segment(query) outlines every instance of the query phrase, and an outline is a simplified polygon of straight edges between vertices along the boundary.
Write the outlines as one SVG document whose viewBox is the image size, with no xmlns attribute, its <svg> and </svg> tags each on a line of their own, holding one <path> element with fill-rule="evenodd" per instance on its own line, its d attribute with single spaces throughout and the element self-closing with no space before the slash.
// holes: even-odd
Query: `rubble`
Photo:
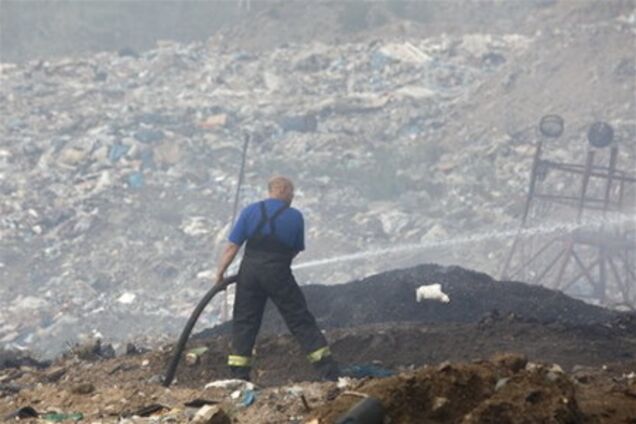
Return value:
<svg viewBox="0 0 636 424">
<path fill-rule="evenodd" d="M 232 422 L 222 409 L 217 406 L 206 405 L 201 408 L 196 414 L 191 422 L 198 424 L 229 424 Z"/>
<path fill-rule="evenodd" d="M 530 416 L 538 422 L 553 414 L 570 418 L 574 423 L 584 419 L 618 423 L 635 414 L 634 335 L 636 320 L 629 314 L 592 306 L 540 287 L 494 281 L 486 275 L 453 267 L 423 266 L 385 273 L 339 286 L 307 286 L 308 300 L 322 325 L 331 317 L 339 328 L 325 332 L 345 376 L 336 383 L 310 382 L 317 377 L 295 341 L 288 335 L 280 335 L 284 325 L 272 320 L 271 312 L 265 316 L 263 333 L 255 347 L 254 382 L 232 380 L 225 360 L 230 347 L 225 327 L 197 334 L 187 352 L 196 354 L 197 361 L 179 368 L 176 381 L 168 390 L 161 385 L 161 376 L 172 354 L 173 345 L 144 353 L 130 346 L 131 354 L 107 358 L 108 344 L 97 342 L 80 345 L 48 367 L 11 360 L 0 371 L 0 416 L 6 416 L 34 404 L 40 416 L 79 418 L 107 423 L 141 423 L 157 421 L 191 422 L 200 410 L 199 420 L 253 422 L 332 422 L 365 394 L 378 398 L 394 422 L 413 422 L 413 417 L 472 422 L 497 422 L 517 416 Z M 424 281 L 439 281 L 454 301 L 447 304 L 428 299 L 417 302 L 412 293 Z M 487 322 L 483 320 L 484 311 L 493 310 Z"/>
<path fill-rule="evenodd" d="M 145 371 L 124 366 L 128 370 L 115 377 L 107 374 L 111 368 L 139 361 L 130 357 L 122 357 L 95 364 L 82 362 L 71 364 L 62 361 L 57 364 L 70 370 L 64 381 L 59 383 L 32 384 L 42 380 L 43 371 L 29 370 L 16 380 L 26 388 L 18 393 L 2 394 L 0 401 L 0 416 L 7 419 L 34 417 L 51 420 L 82 420 L 106 423 L 193 422 L 209 423 L 250 422 L 274 423 L 283 422 L 306 422 L 332 423 L 363 398 L 372 397 L 378 399 L 391 422 L 406 423 L 425 417 L 430 420 L 479 423 L 507 421 L 512 423 L 518 417 L 530 417 L 534 421 L 549 420 L 556 415 L 573 422 L 629 422 L 636 412 L 632 393 L 636 392 L 635 379 L 623 378 L 625 368 L 619 367 L 609 372 L 596 367 L 589 367 L 589 380 L 583 384 L 565 371 L 554 378 L 548 377 L 553 364 L 536 363 L 531 367 L 510 367 L 510 362 L 493 358 L 462 362 L 448 362 L 441 366 L 425 366 L 404 370 L 392 376 L 381 378 L 348 379 L 347 387 L 336 387 L 335 383 L 306 382 L 261 388 L 248 404 L 245 396 L 233 397 L 233 389 L 225 387 L 205 388 L 200 384 L 185 386 L 178 384 L 167 390 L 158 384 L 147 384 L 143 378 Z M 75 393 L 66 389 L 81 384 L 94 385 L 91 394 Z M 161 352 L 152 352 L 146 357 L 153 362 L 162 363 Z M 505 353 L 496 357 L 509 359 L 522 357 L 515 354 Z M 0 378 L 8 375 L 0 370 Z"/>
</svg>

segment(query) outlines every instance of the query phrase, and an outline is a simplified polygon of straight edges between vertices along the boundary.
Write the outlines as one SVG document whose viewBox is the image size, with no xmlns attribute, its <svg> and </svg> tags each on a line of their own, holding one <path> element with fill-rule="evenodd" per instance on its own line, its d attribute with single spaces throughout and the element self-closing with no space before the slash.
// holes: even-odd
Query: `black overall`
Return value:
<svg viewBox="0 0 636 424">
<path fill-rule="evenodd" d="M 276 219 L 288 208 L 286 204 L 268 218 L 265 203 L 261 202 L 261 219 L 253 235 L 247 240 L 245 253 L 239 271 L 233 315 L 233 335 L 232 348 L 233 354 L 229 356 L 228 363 L 235 377 L 249 379 L 252 352 L 261 323 L 267 299 L 271 299 L 285 321 L 290 331 L 308 355 L 308 359 L 317 366 L 325 378 L 333 378 L 338 369 L 331 357 L 327 342 L 317 325 L 313 316 L 308 310 L 305 298 L 291 271 L 291 262 L 297 252 L 290 248 L 276 237 Z M 266 225 L 270 225 L 270 232 L 264 236 L 263 229 Z"/>
</svg>

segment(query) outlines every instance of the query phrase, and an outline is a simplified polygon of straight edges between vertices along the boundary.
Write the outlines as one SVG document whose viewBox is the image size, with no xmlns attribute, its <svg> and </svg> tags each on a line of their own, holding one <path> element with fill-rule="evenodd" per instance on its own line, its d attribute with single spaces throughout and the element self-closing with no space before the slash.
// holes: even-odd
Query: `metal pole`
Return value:
<svg viewBox="0 0 636 424">
<path fill-rule="evenodd" d="M 537 170 L 539 166 L 542 149 L 542 141 L 540 141 L 537 146 L 533 160 L 533 164 L 531 172 L 530 184 L 523 215 L 522 222 L 522 226 L 525 226 L 527 218 L 535 192 L 536 186 Z"/>
<path fill-rule="evenodd" d="M 540 161 L 543 141 L 540 139 L 534 154 L 529 186 L 528 193 L 524 207 L 521 229 L 526 226 L 527 217 L 532 203 L 536 187 L 537 171 Z M 509 272 L 514 254 L 520 241 L 520 234 L 517 234 L 514 240 L 506 259 L 500 279 L 504 279 L 509 278 Z M 520 228 L 519 232 L 521 232 Z"/>
<path fill-rule="evenodd" d="M 608 178 L 606 186 L 603 207 L 603 216 L 605 216 L 609 206 L 611 200 L 610 195 L 611 197 L 611 190 L 615 172 L 617 159 L 618 150 L 619 149 L 615 146 L 611 148 L 610 159 L 608 174 Z"/>
<path fill-rule="evenodd" d="M 584 176 L 582 184 L 581 191 L 578 208 L 577 223 L 580 223 L 585 206 L 586 194 L 589 181 L 590 177 L 591 170 L 594 162 L 594 151 L 589 151 L 587 157 Z"/>
<path fill-rule="evenodd" d="M 607 258 L 606 250 L 602 245 L 599 250 L 600 261 L 599 262 L 599 287 L 597 287 L 597 295 L 602 305 L 605 301 L 606 294 L 607 276 L 606 262 Z"/>
<path fill-rule="evenodd" d="M 573 247 L 574 243 L 571 239 L 567 243 L 567 247 L 565 253 L 565 258 L 564 258 L 557 275 L 554 288 L 557 289 L 561 286 L 561 280 L 570 261 L 571 255 L 573 251 Z"/>
<path fill-rule="evenodd" d="M 244 135 L 244 142 L 242 152 L 242 157 L 237 186 L 234 201 L 231 222 L 232 227 L 235 222 L 239 207 L 240 199 L 240 193 L 244 178 L 245 164 L 246 166 L 247 151 L 250 139 L 250 135 L 246 132 Z M 225 290 L 224 295 L 224 299 L 222 309 L 222 321 L 227 321 L 229 318 L 229 295 L 228 290 Z"/>
</svg>

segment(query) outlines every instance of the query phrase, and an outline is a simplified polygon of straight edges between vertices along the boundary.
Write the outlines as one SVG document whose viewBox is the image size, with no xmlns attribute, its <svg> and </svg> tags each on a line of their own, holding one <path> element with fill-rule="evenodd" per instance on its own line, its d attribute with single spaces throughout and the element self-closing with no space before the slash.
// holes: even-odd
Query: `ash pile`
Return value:
<svg viewBox="0 0 636 424">
<path fill-rule="evenodd" d="M 467 361 L 504 351 L 521 352 L 533 361 L 553 361 L 569 369 L 576 366 L 601 366 L 606 363 L 635 361 L 636 346 L 630 336 L 636 329 L 636 315 L 595 306 L 543 287 L 517 282 L 497 281 L 485 274 L 460 268 L 435 265 L 421 266 L 382 273 L 340 285 L 312 285 L 303 287 L 308 305 L 321 328 L 328 332 L 335 357 L 345 364 L 378 364 L 395 372 L 443 361 Z M 315 379 L 314 373 L 273 305 L 268 302 L 256 348 L 255 365 L 258 375 L 255 380 L 264 385 L 279 385 L 289 381 L 302 381 Z M 224 358 L 229 350 L 231 322 L 202 331 L 193 336 L 189 348 L 198 351 L 196 364 L 179 368 L 177 379 L 187 386 L 196 386 L 215 378 L 230 377 Z M 418 289 L 438 284 L 444 296 L 418 297 Z"/>
</svg>

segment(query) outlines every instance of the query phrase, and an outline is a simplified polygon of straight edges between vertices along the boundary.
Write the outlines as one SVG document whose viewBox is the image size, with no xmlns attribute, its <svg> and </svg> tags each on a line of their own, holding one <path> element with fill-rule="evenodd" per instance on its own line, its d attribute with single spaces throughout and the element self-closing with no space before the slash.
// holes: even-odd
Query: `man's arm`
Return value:
<svg viewBox="0 0 636 424">
<path fill-rule="evenodd" d="M 295 244 L 295 248 L 296 252 L 293 257 L 295 257 L 301 252 L 305 249 L 305 245 L 304 236 L 305 228 L 304 219 L 301 213 L 300 217 L 299 228 L 296 237 Z"/>
<path fill-rule="evenodd" d="M 240 249 L 240 245 L 234 244 L 236 243 L 229 242 L 226 247 L 220 259 L 217 267 L 216 280 L 216 284 L 218 285 L 222 283 L 224 278 L 224 274 L 236 256 Z"/>
<path fill-rule="evenodd" d="M 228 239 L 228 243 L 224 251 L 221 256 L 217 267 L 216 280 L 215 284 L 221 284 L 223 281 L 223 277 L 226 271 L 236 256 L 241 246 L 247 238 L 247 208 L 242 210 L 237 221 L 231 231 Z"/>
</svg>

